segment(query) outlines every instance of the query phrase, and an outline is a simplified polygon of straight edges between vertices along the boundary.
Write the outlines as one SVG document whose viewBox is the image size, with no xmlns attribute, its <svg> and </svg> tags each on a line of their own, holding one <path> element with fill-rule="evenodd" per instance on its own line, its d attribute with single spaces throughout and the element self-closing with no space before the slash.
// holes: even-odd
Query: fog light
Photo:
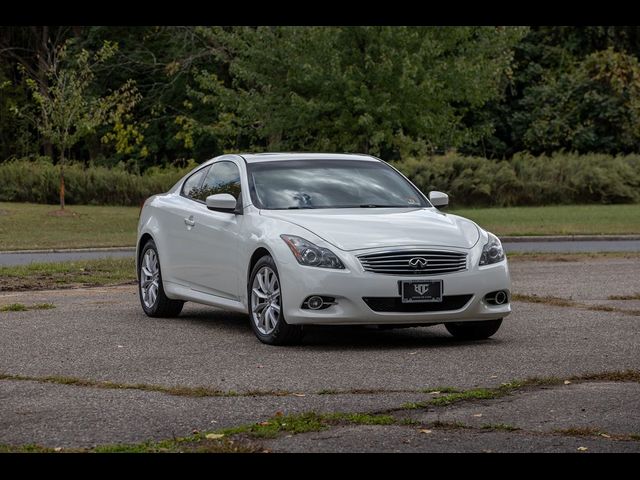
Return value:
<svg viewBox="0 0 640 480">
<path fill-rule="evenodd" d="M 497 291 L 491 292 L 485 295 L 484 299 L 487 304 L 492 305 L 502 305 L 508 303 L 509 299 L 509 292 L 506 290 Z"/>
<path fill-rule="evenodd" d="M 321 296 L 312 296 L 307 300 L 307 304 L 310 309 L 316 310 L 322 308 L 324 302 Z"/>
</svg>

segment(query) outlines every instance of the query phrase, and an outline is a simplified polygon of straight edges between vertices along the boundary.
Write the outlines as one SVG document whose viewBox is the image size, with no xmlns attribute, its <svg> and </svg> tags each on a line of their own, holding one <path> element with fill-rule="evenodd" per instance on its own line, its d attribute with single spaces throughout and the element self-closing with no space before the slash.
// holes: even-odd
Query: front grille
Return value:
<svg viewBox="0 0 640 480">
<path fill-rule="evenodd" d="M 451 273 L 462 271 L 467 268 L 467 254 L 450 251 L 424 250 L 406 250 L 402 251 L 396 251 L 366 254 L 357 257 L 366 272 L 396 275 L 419 275 L 424 276 Z"/>
<path fill-rule="evenodd" d="M 473 296 L 471 293 L 466 295 L 451 295 L 442 297 L 442 302 L 408 303 L 402 303 L 401 297 L 363 297 L 364 302 L 374 311 L 377 312 L 417 313 L 418 312 L 435 312 L 459 310 L 465 306 Z"/>
</svg>

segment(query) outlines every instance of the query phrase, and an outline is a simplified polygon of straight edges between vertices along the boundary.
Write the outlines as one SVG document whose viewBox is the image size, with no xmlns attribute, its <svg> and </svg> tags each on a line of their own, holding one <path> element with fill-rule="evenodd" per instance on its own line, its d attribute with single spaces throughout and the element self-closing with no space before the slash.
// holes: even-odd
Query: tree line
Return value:
<svg viewBox="0 0 640 480">
<path fill-rule="evenodd" d="M 197 27 L 121 27 L 23 26 L 0 28 L 0 160 L 46 156 L 62 166 L 67 159 L 108 167 L 118 164 L 138 173 L 156 165 L 186 165 L 191 158 L 199 162 L 224 152 L 253 151 L 339 151 L 372 153 L 392 162 L 450 152 L 498 160 L 508 159 L 521 152 L 544 156 L 560 151 L 617 155 L 637 152 L 640 141 L 640 27 L 623 26 L 579 27 Z"/>
</svg>

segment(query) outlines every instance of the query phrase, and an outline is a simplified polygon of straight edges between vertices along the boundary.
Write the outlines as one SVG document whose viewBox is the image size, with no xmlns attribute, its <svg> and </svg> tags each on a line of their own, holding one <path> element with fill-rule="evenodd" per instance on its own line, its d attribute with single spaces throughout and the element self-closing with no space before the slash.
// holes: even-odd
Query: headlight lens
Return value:
<svg viewBox="0 0 640 480">
<path fill-rule="evenodd" d="M 480 259 L 479 266 L 488 265 L 500 262 L 505 259 L 505 254 L 503 248 L 499 239 L 494 235 L 488 232 L 488 242 L 484 245 L 482 254 Z"/>
<path fill-rule="evenodd" d="M 325 268 L 340 269 L 345 268 L 340 259 L 330 250 L 316 245 L 309 241 L 297 236 L 283 234 L 281 237 L 289 247 L 297 260 L 301 265 Z"/>
</svg>

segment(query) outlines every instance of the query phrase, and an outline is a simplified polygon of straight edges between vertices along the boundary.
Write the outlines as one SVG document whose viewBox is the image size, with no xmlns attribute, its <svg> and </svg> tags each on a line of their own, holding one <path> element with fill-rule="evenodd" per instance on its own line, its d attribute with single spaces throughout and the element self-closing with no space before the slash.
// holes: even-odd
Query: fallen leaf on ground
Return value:
<svg viewBox="0 0 640 480">
<path fill-rule="evenodd" d="M 409 355 L 415 355 L 419 352 L 415 351 L 417 352 L 410 352 Z"/>
<path fill-rule="evenodd" d="M 428 429 L 420 429 L 419 432 L 421 433 L 428 434 L 432 433 L 432 430 Z"/>
<path fill-rule="evenodd" d="M 474 414 L 473 417 L 481 417 L 484 415 L 481 413 L 477 413 L 479 414 Z"/>
<path fill-rule="evenodd" d="M 567 380 L 565 380 L 564 383 L 564 385 L 567 385 L 571 384 L 571 381 Z"/>
<path fill-rule="evenodd" d="M 580 451 L 586 451 L 589 449 L 586 447 L 580 446 L 582 447 L 578 447 L 577 450 Z"/>
<path fill-rule="evenodd" d="M 497 375 L 491 375 L 490 378 L 495 379 L 493 378 L 497 378 Z"/>
<path fill-rule="evenodd" d="M 270 422 L 268 421 L 262 421 L 264 422 L 260 422 L 259 425 L 264 426 L 270 425 Z"/>
<path fill-rule="evenodd" d="M 225 434 L 221 434 L 210 433 L 205 435 L 205 437 L 208 439 L 219 439 L 225 436 L 223 435 Z"/>
<path fill-rule="evenodd" d="M 55 447 L 54 450 L 55 452 L 59 452 L 63 450 L 62 449 L 61 447 Z"/>
<path fill-rule="evenodd" d="M 298 397 L 304 397 L 307 396 L 303 393 L 294 393 L 291 395 Z"/>
<path fill-rule="evenodd" d="M 602 433 L 599 435 L 605 438 L 611 438 L 611 436 L 605 433 Z"/>
<path fill-rule="evenodd" d="M 277 417 L 283 416 L 283 412 L 279 411 L 278 410 L 275 414 L 276 418 Z"/>
<path fill-rule="evenodd" d="M 432 394 L 439 394 L 442 392 L 438 391 L 433 391 L 428 393 Z"/>
</svg>

